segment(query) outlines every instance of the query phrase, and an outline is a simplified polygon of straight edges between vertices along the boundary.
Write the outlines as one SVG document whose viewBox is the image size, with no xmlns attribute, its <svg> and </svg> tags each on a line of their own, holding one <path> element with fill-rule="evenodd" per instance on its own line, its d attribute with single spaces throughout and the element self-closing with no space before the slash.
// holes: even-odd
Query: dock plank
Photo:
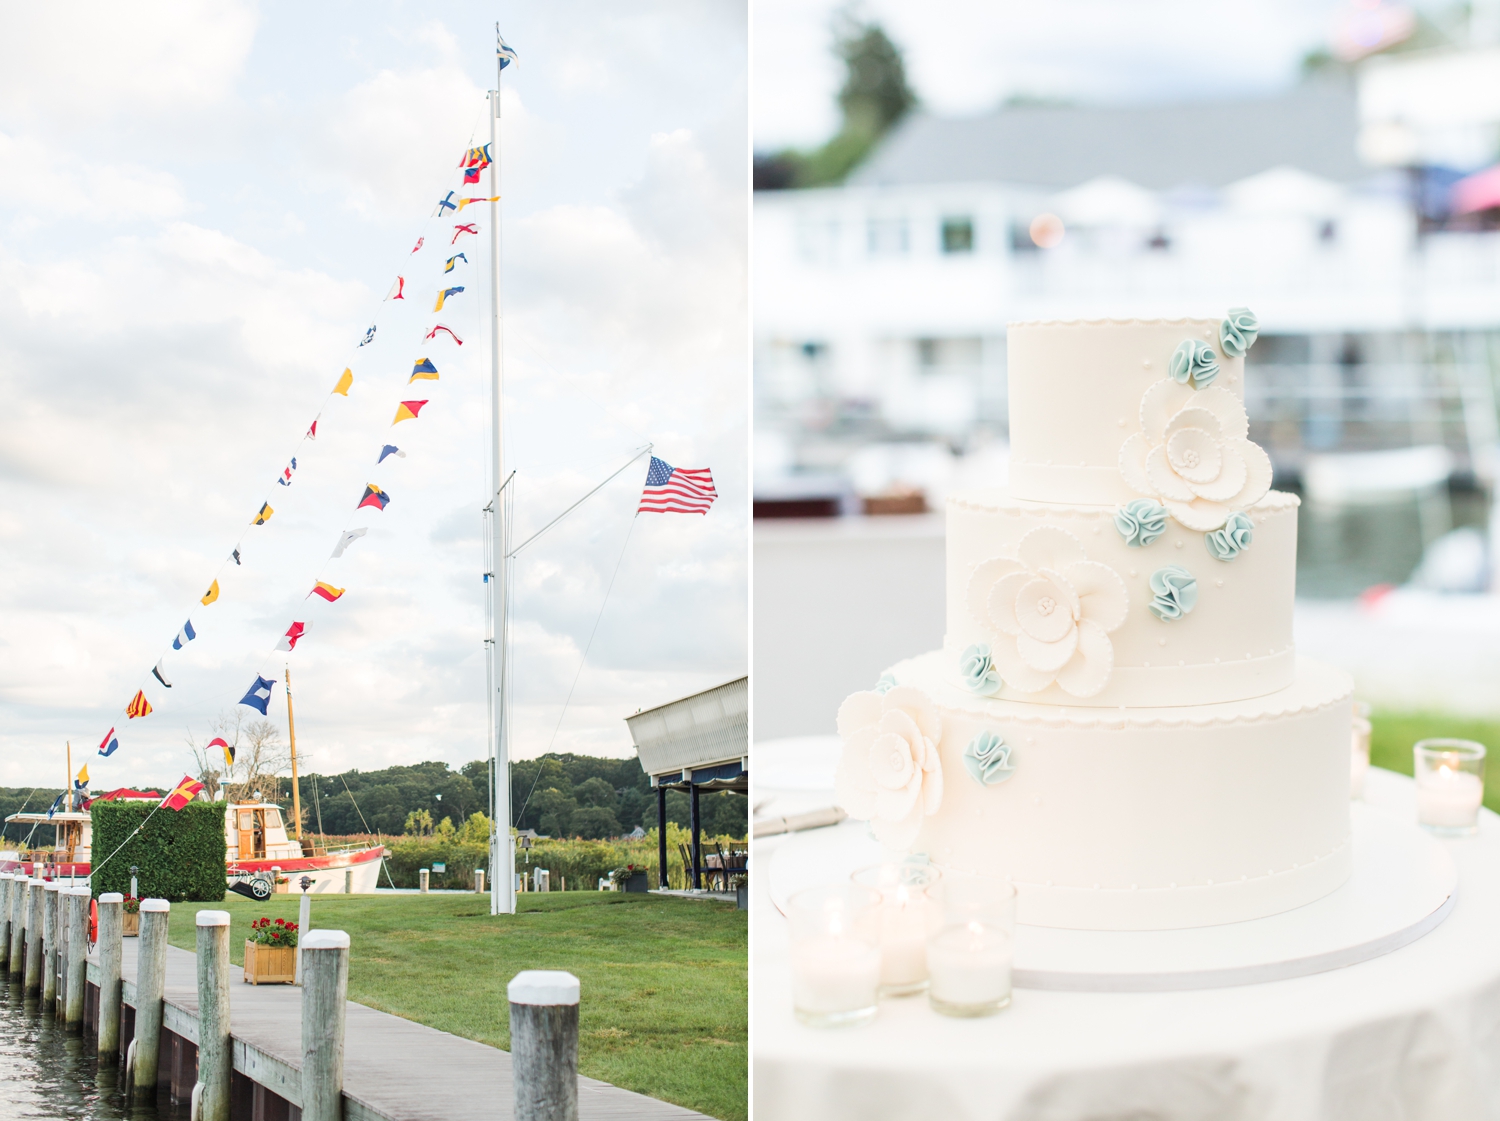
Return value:
<svg viewBox="0 0 1500 1121">
<path fill-rule="evenodd" d="M 349 1001 L 347 1006 L 344 1093 L 351 1106 L 350 1121 L 361 1115 L 400 1121 L 446 1121 L 471 1114 L 481 1101 L 485 1115 L 502 1121 L 513 1117 L 513 1089 L 509 1053 Z M 230 1003 L 236 1069 L 263 1082 L 298 1105 L 296 1085 L 301 1067 L 301 988 L 289 985 L 233 985 Z M 594 1079 L 579 1076 L 579 1121 L 684 1121 L 707 1118 L 702 1114 Z M 168 1005 L 168 1026 L 196 1042 L 196 957 L 189 951 L 169 946 L 165 998 Z M 125 939 L 122 968 L 128 994 L 133 994 L 138 945 L 135 939 Z"/>
</svg>

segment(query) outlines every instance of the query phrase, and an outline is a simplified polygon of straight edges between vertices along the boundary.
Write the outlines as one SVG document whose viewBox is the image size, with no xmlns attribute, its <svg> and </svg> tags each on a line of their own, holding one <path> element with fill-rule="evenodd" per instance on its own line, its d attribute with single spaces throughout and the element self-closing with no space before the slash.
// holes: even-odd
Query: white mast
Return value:
<svg viewBox="0 0 1500 1121">
<path fill-rule="evenodd" d="M 510 831 L 511 803 L 508 739 L 508 559 L 508 521 L 504 496 L 502 406 L 501 306 L 500 149 L 499 132 L 501 75 L 506 60 L 499 55 L 499 28 L 497 23 L 497 82 L 489 95 L 491 112 L 490 217 L 492 312 L 492 441 L 491 572 L 489 583 L 491 649 L 490 706 L 493 717 L 491 753 L 492 802 L 494 818 L 491 846 L 491 914 L 515 914 L 514 849 Z"/>
</svg>

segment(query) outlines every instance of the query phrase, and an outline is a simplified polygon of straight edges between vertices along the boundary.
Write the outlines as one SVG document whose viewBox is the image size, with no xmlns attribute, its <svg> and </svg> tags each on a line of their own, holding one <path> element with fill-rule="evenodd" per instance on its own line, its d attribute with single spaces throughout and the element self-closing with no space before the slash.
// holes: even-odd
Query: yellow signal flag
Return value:
<svg viewBox="0 0 1500 1121">
<path fill-rule="evenodd" d="M 216 601 L 220 595 L 220 589 L 218 581 L 215 579 L 208 590 L 201 599 L 201 603 L 208 605 Z"/>
<path fill-rule="evenodd" d="M 352 369 L 346 368 L 342 374 L 332 392 L 348 397 L 348 391 L 352 385 L 353 381 Z"/>
<path fill-rule="evenodd" d="M 85 764 L 78 773 L 75 780 L 77 785 L 81 787 L 89 786 L 88 766 Z"/>
<path fill-rule="evenodd" d="M 133 697 L 126 709 L 127 716 L 132 719 L 149 715 L 154 710 L 145 697 L 143 691 L 138 690 L 137 694 Z"/>
<path fill-rule="evenodd" d="M 262 525 L 269 521 L 274 513 L 274 509 L 267 503 L 263 504 L 252 524 L 257 525 Z"/>
</svg>

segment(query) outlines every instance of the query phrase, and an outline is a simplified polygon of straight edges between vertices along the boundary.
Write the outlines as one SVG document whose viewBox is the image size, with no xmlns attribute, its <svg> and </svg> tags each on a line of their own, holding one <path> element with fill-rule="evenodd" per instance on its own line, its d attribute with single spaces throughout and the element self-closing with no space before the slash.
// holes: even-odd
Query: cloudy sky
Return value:
<svg viewBox="0 0 1500 1121">
<path fill-rule="evenodd" d="M 1327 45 L 1337 17 L 1354 6 L 1353 0 L 1210 0 L 1048 0 L 1044 2 L 951 0 L 862 0 L 851 9 L 882 24 L 904 52 L 909 79 L 928 109 L 943 115 L 984 112 L 1014 93 L 1100 102 L 1126 102 L 1263 93 L 1291 83 L 1306 52 Z M 847 0 L 755 0 L 754 137 L 757 149 L 818 145 L 836 130 L 839 120 L 834 98 L 843 78 L 842 65 L 830 54 L 832 19 Z"/>
<path fill-rule="evenodd" d="M 0 785 L 61 784 L 65 740 L 101 786 L 175 780 L 191 762 L 184 741 L 234 706 L 256 675 L 292 666 L 299 748 L 321 772 L 441 759 L 457 764 L 485 755 L 481 509 L 488 495 L 488 231 L 450 246 L 454 219 L 429 219 L 465 147 L 488 140 L 483 93 L 493 82 L 493 20 L 522 58 L 506 72 L 503 109 L 506 426 L 518 541 L 645 446 L 680 467 L 712 467 L 721 498 L 709 516 L 634 516 L 645 459 L 522 554 L 515 570 L 515 756 L 551 749 L 627 755 L 626 714 L 745 673 L 747 633 L 746 371 L 747 31 L 743 5 L 552 0 L 546 5 L 231 2 L 4 6 L 0 56 Z M 444 258 L 466 252 L 440 284 L 466 287 L 438 316 L 431 309 Z M 291 659 L 270 651 L 294 619 L 308 630 Z M 384 512 L 352 509 L 370 481 L 392 496 Z M 315 578 L 349 589 L 336 605 L 304 598 Z M 430 399 L 419 419 L 390 428 L 397 401 Z M 344 526 L 370 527 L 342 559 L 328 557 Z M 122 708 L 142 685 L 156 712 L 127 722 Z M 599 626 L 565 720 L 558 720 L 596 618 Z M 407 387 L 413 360 L 426 356 L 442 375 Z M 123 745 L 109 761 L 92 753 L 112 724 Z M 189 616 L 200 637 L 178 653 L 168 645 Z M 408 277 L 406 302 L 381 301 L 398 273 Z M 328 394 L 346 365 L 356 378 L 347 399 Z M 211 607 L 197 601 L 217 573 L 223 594 Z M 440 320 L 465 340 L 422 338 Z M 274 482 L 294 453 L 299 463 L 290 488 Z M 276 510 L 265 526 L 247 525 L 265 500 Z M 149 677 L 161 656 L 172 690 Z M 409 453 L 374 462 L 384 442 Z M 285 726 L 281 686 L 269 712 Z M 462 215 L 488 226 L 484 205 Z M 241 539 L 242 567 L 224 560 Z M 298 442 L 318 415 L 317 441 Z"/>
</svg>

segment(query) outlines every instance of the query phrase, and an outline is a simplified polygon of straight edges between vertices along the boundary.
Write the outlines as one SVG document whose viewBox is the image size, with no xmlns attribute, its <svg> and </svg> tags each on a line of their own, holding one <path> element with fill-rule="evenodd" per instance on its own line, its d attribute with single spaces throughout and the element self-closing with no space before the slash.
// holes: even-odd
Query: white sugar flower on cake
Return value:
<svg viewBox="0 0 1500 1121">
<path fill-rule="evenodd" d="M 1200 390 L 1166 378 L 1151 385 L 1143 395 L 1140 412 L 1141 430 L 1128 438 L 1120 449 L 1119 467 L 1126 484 L 1139 493 L 1159 499 L 1178 523 L 1191 530 L 1210 531 L 1223 527 L 1230 514 L 1254 504 L 1268 492 L 1272 479 L 1271 463 L 1265 451 L 1247 439 L 1248 419 L 1242 402 L 1231 392 L 1215 385 Z"/>
<path fill-rule="evenodd" d="M 1125 621 L 1129 600 L 1123 580 L 1110 566 L 1088 560 L 1081 542 L 1071 534 L 1055 527 L 1039 527 L 1028 532 L 1018 543 L 1015 558 L 995 558 L 978 564 L 968 586 L 968 603 L 971 615 L 992 633 L 991 657 L 1006 687 L 1032 694 L 1054 683 L 1076 698 L 1094 696 L 1106 686 L 1113 668 L 1113 648 L 1109 635 Z"/>
<path fill-rule="evenodd" d="M 857 692 L 848 697 L 839 709 L 836 726 L 845 744 L 835 777 L 836 803 L 855 819 L 869 820 L 876 837 L 890 849 L 909 850 L 915 841 L 925 817 L 936 812 L 943 798 L 943 780 L 937 745 L 941 737 L 941 720 L 937 708 L 925 692 L 914 687 L 896 685 L 884 693 Z"/>
</svg>

